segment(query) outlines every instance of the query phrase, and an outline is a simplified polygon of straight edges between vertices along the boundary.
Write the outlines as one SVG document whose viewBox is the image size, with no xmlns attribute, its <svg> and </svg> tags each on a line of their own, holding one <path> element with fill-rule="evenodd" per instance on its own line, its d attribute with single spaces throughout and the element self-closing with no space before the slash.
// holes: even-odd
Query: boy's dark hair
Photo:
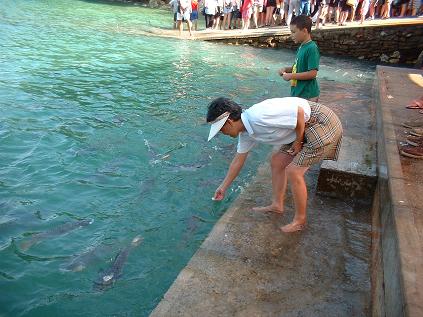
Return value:
<svg viewBox="0 0 423 317">
<path fill-rule="evenodd" d="M 300 30 L 307 29 L 308 33 L 311 33 L 312 21 L 312 20 L 309 16 L 303 15 L 299 15 L 292 19 L 290 25 L 294 25 Z"/>
<path fill-rule="evenodd" d="M 227 98 L 223 97 L 219 97 L 211 102 L 208 107 L 207 118 L 206 117 L 207 122 L 211 122 L 221 115 L 226 112 L 230 112 L 229 118 L 235 121 L 237 121 L 241 118 L 242 108 L 235 102 Z"/>
</svg>

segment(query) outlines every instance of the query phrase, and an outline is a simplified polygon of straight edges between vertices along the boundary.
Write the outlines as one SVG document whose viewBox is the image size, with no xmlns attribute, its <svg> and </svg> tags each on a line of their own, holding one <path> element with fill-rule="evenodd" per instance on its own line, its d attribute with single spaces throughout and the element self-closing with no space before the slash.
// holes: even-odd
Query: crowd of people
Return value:
<svg viewBox="0 0 423 317">
<path fill-rule="evenodd" d="M 393 17 L 419 16 L 423 11 L 422 0 L 173 0 L 169 3 L 173 7 L 174 19 L 174 29 L 178 28 L 182 32 L 183 22 L 187 23 L 191 35 L 191 28 L 197 31 L 197 22 L 201 14 L 204 16 L 206 28 L 214 30 L 243 29 L 256 28 L 268 26 L 289 26 L 293 16 L 305 15 L 311 17 L 317 29 L 328 23 L 337 24 L 343 27 L 348 22 L 358 21 L 362 24 L 366 20 L 374 20 L 375 18 L 386 19 Z"/>
</svg>

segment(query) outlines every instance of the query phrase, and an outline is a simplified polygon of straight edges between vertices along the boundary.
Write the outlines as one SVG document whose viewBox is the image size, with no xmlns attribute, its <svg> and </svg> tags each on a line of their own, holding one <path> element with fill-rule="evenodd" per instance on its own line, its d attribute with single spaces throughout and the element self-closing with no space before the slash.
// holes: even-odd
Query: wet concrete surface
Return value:
<svg viewBox="0 0 423 317">
<path fill-rule="evenodd" d="M 286 235 L 279 230 L 281 226 L 290 222 L 294 214 L 293 200 L 289 190 L 283 215 L 253 212 L 252 207 L 269 203 L 271 198 L 270 166 L 266 163 L 261 166 L 252 182 L 221 218 L 195 255 L 179 275 L 151 316 L 369 316 L 371 311 L 370 280 L 371 217 L 370 213 L 371 197 L 362 201 L 334 198 L 316 194 L 317 181 L 320 167 L 316 166 L 306 173 L 306 179 L 309 192 L 307 229 L 303 232 Z M 338 114 L 344 126 L 346 137 L 362 142 L 374 142 L 374 111 L 370 105 L 372 97 L 371 90 L 363 92 L 363 86 L 321 81 L 322 94 L 319 101 L 329 106 Z"/>
<path fill-rule="evenodd" d="M 218 222 L 209 236 L 179 276 L 151 316 L 367 316 L 370 309 L 370 298 L 369 261 L 371 240 L 370 235 L 371 231 L 369 205 L 363 204 L 355 206 L 333 198 L 316 196 L 314 190 L 316 183 L 318 168 L 314 169 L 307 174 L 307 181 L 310 192 L 308 225 L 304 232 L 287 235 L 282 233 L 279 228 L 291 220 L 294 212 L 291 194 L 287 198 L 285 214 L 281 216 L 276 214 L 253 212 L 250 207 L 270 201 L 269 181 L 270 175 L 267 163 L 261 167 L 254 182 L 241 194 L 237 200 Z"/>
</svg>

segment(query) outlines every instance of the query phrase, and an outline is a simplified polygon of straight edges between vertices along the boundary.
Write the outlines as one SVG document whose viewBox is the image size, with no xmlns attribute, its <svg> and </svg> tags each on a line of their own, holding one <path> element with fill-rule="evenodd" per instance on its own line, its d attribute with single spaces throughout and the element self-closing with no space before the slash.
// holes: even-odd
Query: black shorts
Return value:
<svg viewBox="0 0 423 317">
<path fill-rule="evenodd" d="M 276 7 L 276 0 L 268 0 L 266 6 L 267 7 Z"/>
<path fill-rule="evenodd" d="M 214 16 L 216 18 L 220 17 L 223 13 L 223 8 L 219 6 L 218 6 L 216 10 L 216 12 Z"/>
<path fill-rule="evenodd" d="M 234 19 L 241 19 L 242 17 L 240 10 L 236 9 L 236 10 L 232 12 L 231 19 L 231 20 Z"/>
<path fill-rule="evenodd" d="M 351 12 L 351 5 L 350 7 L 347 3 L 347 0 L 341 0 L 339 1 L 339 5 L 340 7 L 342 12 Z"/>
</svg>

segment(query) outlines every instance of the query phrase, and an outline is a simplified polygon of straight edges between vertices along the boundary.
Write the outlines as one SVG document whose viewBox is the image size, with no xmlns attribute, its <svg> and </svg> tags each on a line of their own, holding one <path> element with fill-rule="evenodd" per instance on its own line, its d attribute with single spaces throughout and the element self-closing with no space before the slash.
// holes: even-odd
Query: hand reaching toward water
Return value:
<svg viewBox="0 0 423 317">
<path fill-rule="evenodd" d="M 219 187 L 215 192 L 214 197 L 211 199 L 218 201 L 222 201 L 225 196 L 225 190 L 221 187 Z"/>
</svg>

